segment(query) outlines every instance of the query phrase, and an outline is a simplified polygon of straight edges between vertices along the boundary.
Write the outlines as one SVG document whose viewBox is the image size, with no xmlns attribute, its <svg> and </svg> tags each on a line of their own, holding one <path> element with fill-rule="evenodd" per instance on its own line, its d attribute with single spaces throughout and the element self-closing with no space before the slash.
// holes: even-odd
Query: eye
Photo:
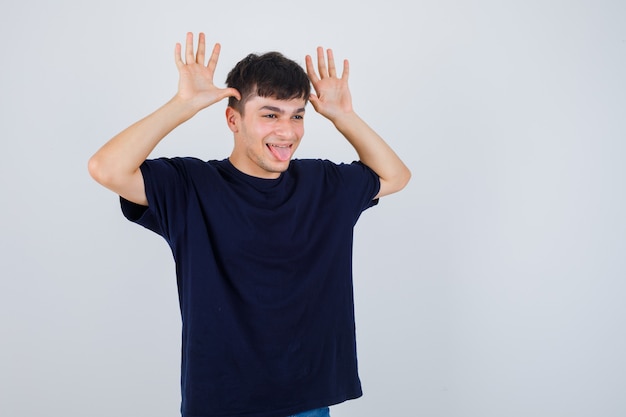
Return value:
<svg viewBox="0 0 626 417">
<path fill-rule="evenodd" d="M 292 117 L 295 119 L 298 120 L 303 120 L 303 116 L 301 115 L 296 115 Z"/>
<path fill-rule="evenodd" d="M 278 117 L 274 114 L 266 114 L 268 115 L 264 115 L 263 117 L 273 119 L 277 118 Z"/>
</svg>

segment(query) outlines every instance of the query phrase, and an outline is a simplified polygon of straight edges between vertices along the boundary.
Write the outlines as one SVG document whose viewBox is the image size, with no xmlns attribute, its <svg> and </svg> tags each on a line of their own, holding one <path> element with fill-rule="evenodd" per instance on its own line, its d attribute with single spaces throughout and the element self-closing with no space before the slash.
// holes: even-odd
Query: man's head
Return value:
<svg viewBox="0 0 626 417">
<path fill-rule="evenodd" d="M 241 96 L 241 101 L 231 96 L 226 111 L 227 124 L 234 135 L 234 148 L 230 158 L 231 163 L 239 170 L 249 175 L 261 178 L 276 178 L 287 169 L 304 133 L 304 115 L 311 88 L 309 78 L 301 66 L 277 52 L 271 52 L 261 55 L 251 54 L 239 62 L 227 76 L 227 86 L 238 90 Z"/>
<path fill-rule="evenodd" d="M 257 96 L 285 100 L 300 98 L 308 101 L 311 87 L 309 79 L 305 71 L 299 64 L 277 52 L 268 52 L 261 55 L 251 54 L 240 61 L 229 73 L 226 80 L 227 87 L 236 88 L 241 95 L 241 100 L 237 100 L 234 96 L 229 98 L 228 105 L 243 114 L 246 102 L 252 97 Z"/>
</svg>

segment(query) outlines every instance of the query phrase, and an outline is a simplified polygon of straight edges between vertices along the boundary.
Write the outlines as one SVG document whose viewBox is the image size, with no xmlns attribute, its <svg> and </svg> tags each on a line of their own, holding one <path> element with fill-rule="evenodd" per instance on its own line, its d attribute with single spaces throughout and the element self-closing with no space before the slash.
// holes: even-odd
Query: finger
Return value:
<svg viewBox="0 0 626 417">
<path fill-rule="evenodd" d="M 199 64 L 204 65 L 205 59 L 205 48 L 206 50 L 205 41 L 206 43 L 205 38 L 204 32 L 199 34 L 198 47 L 196 56 L 196 60 L 195 62 Z"/>
<path fill-rule="evenodd" d="M 313 93 L 312 92 L 309 96 L 309 101 L 312 105 L 316 111 L 317 111 L 319 104 L 319 100 L 318 96 Z"/>
<path fill-rule="evenodd" d="M 341 78 L 347 81 L 349 77 L 349 62 L 346 58 L 343 63 L 343 67 L 342 74 Z"/>
<path fill-rule="evenodd" d="M 333 53 L 331 48 L 327 50 L 328 66 L 328 72 L 330 77 L 336 77 L 336 71 Z"/>
<path fill-rule="evenodd" d="M 218 60 L 221 49 L 221 45 L 218 43 L 216 43 L 213 48 L 212 51 L 207 67 L 212 74 L 214 72 L 217 65 Z"/>
<path fill-rule="evenodd" d="M 305 60 L 307 73 L 311 82 L 314 84 L 318 82 L 320 80 L 315 71 L 312 58 L 310 55 L 306 55 Z"/>
<path fill-rule="evenodd" d="M 176 43 L 175 47 L 174 56 L 176 66 L 180 69 L 184 64 L 182 60 L 181 53 L 182 47 L 180 43 Z"/>
<path fill-rule="evenodd" d="M 238 100 L 241 100 L 241 95 L 239 91 L 237 89 L 233 88 L 228 88 L 224 90 L 225 92 L 225 97 L 223 98 L 230 97 L 234 97 Z"/>
<path fill-rule="evenodd" d="M 323 48 L 318 46 L 317 51 L 318 69 L 320 77 L 320 78 L 324 78 L 328 75 L 326 65 Z"/>
<path fill-rule="evenodd" d="M 186 37 L 185 58 L 185 63 L 188 64 L 194 62 L 193 43 L 193 34 L 190 32 L 188 32 Z"/>
</svg>

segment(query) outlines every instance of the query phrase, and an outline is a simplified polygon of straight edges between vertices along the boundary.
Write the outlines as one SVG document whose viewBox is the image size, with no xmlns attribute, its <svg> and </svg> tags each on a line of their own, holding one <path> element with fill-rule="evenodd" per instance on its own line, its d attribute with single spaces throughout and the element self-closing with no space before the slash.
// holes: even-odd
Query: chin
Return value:
<svg viewBox="0 0 626 417">
<path fill-rule="evenodd" d="M 274 168 L 273 172 L 280 173 L 285 172 L 289 167 L 291 160 L 287 161 L 286 161 L 274 164 Z"/>
<path fill-rule="evenodd" d="M 291 160 L 287 161 L 264 161 L 257 164 L 260 169 L 267 174 L 267 178 L 276 176 L 276 177 L 286 171 L 289 167 Z"/>
</svg>

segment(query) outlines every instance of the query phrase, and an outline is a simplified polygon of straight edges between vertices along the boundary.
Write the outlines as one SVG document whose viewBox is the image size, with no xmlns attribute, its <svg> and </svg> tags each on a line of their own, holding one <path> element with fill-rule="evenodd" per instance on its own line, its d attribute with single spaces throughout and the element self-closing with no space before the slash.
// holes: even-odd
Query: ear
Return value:
<svg viewBox="0 0 626 417">
<path fill-rule="evenodd" d="M 225 114 L 228 127 L 233 133 L 237 133 L 239 130 L 239 121 L 241 116 L 239 112 L 233 108 L 229 106 L 227 106 Z"/>
</svg>

